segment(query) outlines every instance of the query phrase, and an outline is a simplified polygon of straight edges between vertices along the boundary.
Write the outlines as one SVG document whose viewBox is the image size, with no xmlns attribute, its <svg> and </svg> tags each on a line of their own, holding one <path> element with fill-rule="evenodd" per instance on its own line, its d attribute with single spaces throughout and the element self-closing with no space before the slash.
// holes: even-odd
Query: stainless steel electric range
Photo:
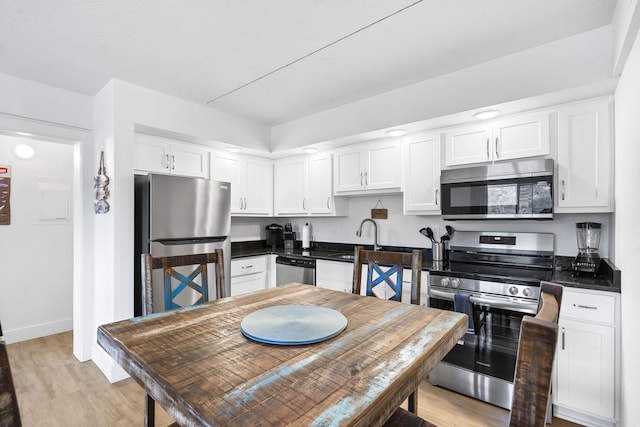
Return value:
<svg viewBox="0 0 640 427">
<path fill-rule="evenodd" d="M 525 314 L 536 315 L 541 281 L 550 281 L 553 274 L 554 235 L 550 233 L 525 233 L 457 231 L 451 241 L 448 267 L 441 270 L 432 270 L 430 274 L 429 305 L 436 308 L 469 312 L 471 319 L 467 334 L 431 373 L 429 378 L 432 383 L 510 410 L 515 365 L 521 321 Z"/>
</svg>

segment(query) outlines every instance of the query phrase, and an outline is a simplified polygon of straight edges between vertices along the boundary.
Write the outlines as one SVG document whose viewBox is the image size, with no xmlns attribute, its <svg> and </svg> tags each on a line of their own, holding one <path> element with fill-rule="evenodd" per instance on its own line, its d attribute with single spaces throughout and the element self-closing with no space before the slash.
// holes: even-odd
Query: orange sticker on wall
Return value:
<svg viewBox="0 0 640 427">
<path fill-rule="evenodd" d="M 10 225 L 10 200 L 11 178 L 11 171 L 10 166 L 6 166 L 0 165 L 0 225 Z"/>
</svg>

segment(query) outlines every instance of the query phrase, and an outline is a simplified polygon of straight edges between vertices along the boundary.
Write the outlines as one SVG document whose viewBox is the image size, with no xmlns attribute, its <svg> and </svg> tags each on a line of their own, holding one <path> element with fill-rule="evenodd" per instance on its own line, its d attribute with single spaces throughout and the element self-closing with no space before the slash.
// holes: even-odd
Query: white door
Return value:
<svg viewBox="0 0 640 427">
<path fill-rule="evenodd" d="M 362 154 L 359 147 L 354 149 L 338 151 L 335 155 L 335 192 L 337 193 L 341 192 L 358 191 L 362 189 L 364 184 L 364 179 L 363 172 L 361 169 L 361 160 Z"/>
<path fill-rule="evenodd" d="M 255 158 L 246 158 L 245 179 L 246 184 L 245 189 L 245 208 L 243 213 L 248 214 L 270 216 L 273 214 L 273 166 L 270 160 Z"/>
<path fill-rule="evenodd" d="M 274 163 L 274 209 L 276 215 L 303 214 L 307 214 L 307 202 L 306 198 L 307 188 L 307 165 L 305 156 L 296 158 L 279 160 Z"/>
<path fill-rule="evenodd" d="M 245 166 L 240 158 L 229 153 L 214 151 L 211 156 L 211 179 L 227 182 L 231 182 L 231 214 L 241 213 L 245 205 L 244 197 L 245 175 Z"/>
<path fill-rule="evenodd" d="M 401 188 L 401 144 L 399 139 L 393 139 L 391 140 L 368 144 L 366 146 L 363 169 L 365 174 L 364 179 L 365 189 L 369 190 Z"/>
<path fill-rule="evenodd" d="M 193 144 L 183 143 L 172 143 L 171 166 L 171 173 L 183 176 L 187 176 L 203 178 L 207 178 L 209 169 L 208 160 L 208 149 Z"/>
<path fill-rule="evenodd" d="M 333 206 L 332 183 L 333 179 L 332 172 L 332 157 L 328 152 L 323 154 L 309 157 L 308 162 L 308 210 L 310 214 L 325 214 L 333 212 Z"/>
<path fill-rule="evenodd" d="M 549 155 L 549 117 L 548 113 L 538 113 L 527 115 L 504 119 L 496 122 L 493 127 L 493 152 L 495 161 L 545 155 Z"/>
<path fill-rule="evenodd" d="M 561 108 L 558 112 L 558 167 L 557 212 L 563 212 L 563 208 L 581 208 L 580 211 L 605 212 L 612 211 L 611 159 L 610 112 L 609 102 L 601 101 L 583 104 L 577 104 Z"/>
<path fill-rule="evenodd" d="M 446 166 L 451 166 L 468 164 L 485 162 L 493 160 L 493 153 L 492 130 L 490 125 L 486 124 L 474 125 L 456 127 L 446 132 L 445 151 L 445 162 Z"/>
<path fill-rule="evenodd" d="M 134 162 L 136 170 L 155 173 L 169 173 L 171 164 L 170 151 L 170 144 L 161 139 L 144 134 L 135 134 L 135 157 Z"/>
<path fill-rule="evenodd" d="M 432 213 L 437 215 L 440 211 L 439 191 L 440 187 L 440 134 L 421 134 L 405 139 L 403 150 L 403 164 L 404 182 L 403 201 L 405 214 Z"/>
<path fill-rule="evenodd" d="M 615 328 L 613 327 L 565 319 L 559 319 L 559 338 L 557 348 L 557 388 L 554 392 L 555 396 L 555 403 L 588 413 L 607 418 L 614 418 L 615 354 Z"/>
</svg>

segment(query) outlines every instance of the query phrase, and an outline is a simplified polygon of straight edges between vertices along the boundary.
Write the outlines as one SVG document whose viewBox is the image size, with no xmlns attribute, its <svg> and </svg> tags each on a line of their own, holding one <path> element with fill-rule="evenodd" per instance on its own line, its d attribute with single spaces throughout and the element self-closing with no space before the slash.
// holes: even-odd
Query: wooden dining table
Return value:
<svg viewBox="0 0 640 427">
<path fill-rule="evenodd" d="M 330 290 L 295 283 L 279 287 L 184 308 L 103 325 L 98 328 L 98 342 L 144 389 L 147 394 L 157 402 L 182 426 L 381 426 L 466 332 L 467 317 L 463 314 Z M 288 304 L 327 307 L 342 313 L 347 319 L 347 327 L 337 336 L 318 343 L 299 345 L 266 344 L 247 338 L 240 330 L 242 319 L 259 309 Z"/>
</svg>

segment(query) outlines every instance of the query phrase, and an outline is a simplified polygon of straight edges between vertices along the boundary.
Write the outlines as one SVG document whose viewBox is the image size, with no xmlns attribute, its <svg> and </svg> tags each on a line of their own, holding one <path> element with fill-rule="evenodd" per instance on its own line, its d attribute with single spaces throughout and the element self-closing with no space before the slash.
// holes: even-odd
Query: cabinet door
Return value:
<svg viewBox="0 0 640 427">
<path fill-rule="evenodd" d="M 493 127 L 493 140 L 494 160 L 503 160 L 546 155 L 550 154 L 549 143 L 549 117 L 548 113 L 535 113 L 537 114 L 522 115 L 497 121 Z"/>
<path fill-rule="evenodd" d="M 557 385 L 554 390 L 554 403 L 572 408 L 579 411 L 607 418 L 614 418 L 615 354 L 615 327 L 594 324 L 561 318 L 559 322 L 559 338 L 557 348 Z"/>
<path fill-rule="evenodd" d="M 463 126 L 446 131 L 445 152 L 445 162 L 446 166 L 451 166 L 485 162 L 493 160 L 493 147 L 491 138 L 492 134 L 490 125 L 485 124 L 477 125 Z"/>
<path fill-rule="evenodd" d="M 213 151 L 211 155 L 211 179 L 228 182 L 231 182 L 231 213 L 234 214 L 242 213 L 245 205 L 244 193 L 245 183 L 245 168 L 243 163 L 238 156 L 228 153 Z"/>
<path fill-rule="evenodd" d="M 187 176 L 204 178 L 208 178 L 208 149 L 193 144 L 184 143 L 174 143 L 172 146 L 171 161 L 171 173 L 183 176 Z"/>
<path fill-rule="evenodd" d="M 344 292 L 351 293 L 352 289 L 353 271 L 353 263 L 334 261 L 316 260 L 316 286 L 327 289 L 330 289 Z"/>
<path fill-rule="evenodd" d="M 572 105 L 561 108 L 558 112 L 558 154 L 557 165 L 558 169 L 557 188 L 557 212 L 609 212 L 613 210 L 612 195 L 612 149 L 610 123 L 610 106 L 608 100 Z"/>
<path fill-rule="evenodd" d="M 307 214 L 307 202 L 306 198 L 307 190 L 307 164 L 305 156 L 295 158 L 279 160 L 274 163 L 274 209 L 276 215 Z"/>
<path fill-rule="evenodd" d="M 440 210 L 439 200 L 440 180 L 440 147 L 441 139 L 440 134 L 421 134 L 406 139 L 403 145 L 403 170 L 404 176 L 403 205 L 405 214 L 438 214 Z"/>
<path fill-rule="evenodd" d="M 359 147 L 354 149 L 342 150 L 336 152 L 335 157 L 335 177 L 334 181 L 335 185 L 335 192 L 337 193 L 353 191 L 358 191 L 363 188 L 364 178 L 361 168 L 361 152 Z"/>
<path fill-rule="evenodd" d="M 266 288 L 266 277 L 265 273 L 261 273 L 257 274 L 253 274 L 235 277 L 231 278 L 231 296 L 235 296 L 262 290 Z"/>
<path fill-rule="evenodd" d="M 323 154 L 309 157 L 308 162 L 308 210 L 310 214 L 325 214 L 333 212 L 332 175 L 332 157 L 328 152 Z"/>
<path fill-rule="evenodd" d="M 365 145 L 364 158 L 365 163 L 362 168 L 364 172 L 364 184 L 366 190 L 391 189 L 401 187 L 401 160 L 400 156 L 401 150 L 400 140 L 396 139 L 386 141 L 371 143 Z"/>
<path fill-rule="evenodd" d="M 245 158 L 245 200 L 243 213 L 252 215 L 269 216 L 273 215 L 273 165 L 270 160 L 255 158 Z"/>
<path fill-rule="evenodd" d="M 170 153 L 170 146 L 169 142 L 163 139 L 144 134 L 135 134 L 135 157 L 134 162 L 136 170 L 159 173 L 169 173 L 171 164 Z"/>
</svg>

